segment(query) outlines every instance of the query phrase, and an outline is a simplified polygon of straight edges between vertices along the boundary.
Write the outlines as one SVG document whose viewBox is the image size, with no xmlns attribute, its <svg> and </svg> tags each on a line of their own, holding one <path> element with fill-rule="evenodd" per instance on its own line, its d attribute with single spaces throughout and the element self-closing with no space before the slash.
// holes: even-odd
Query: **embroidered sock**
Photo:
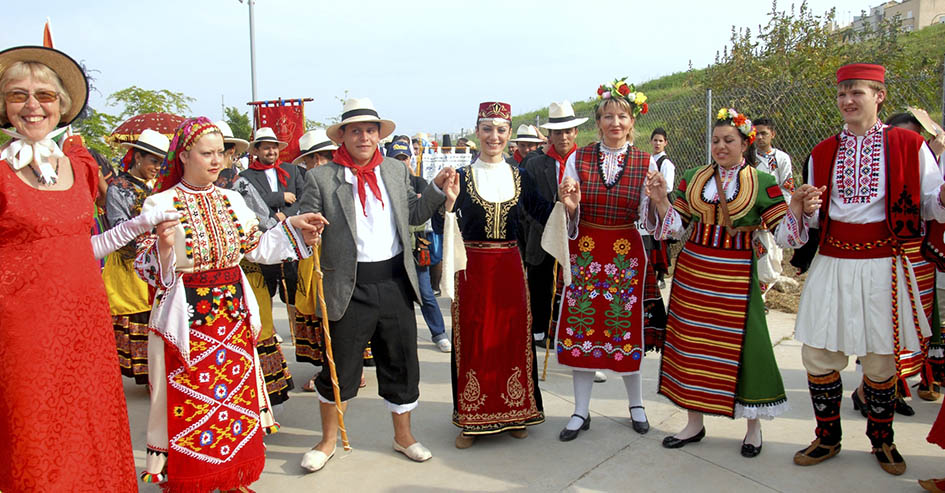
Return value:
<svg viewBox="0 0 945 493">
<path fill-rule="evenodd" d="M 589 406 L 594 379 L 594 372 L 573 370 L 572 373 L 575 401 L 575 407 L 574 414 L 585 417 L 589 417 Z M 571 430 L 578 430 L 583 424 L 583 420 L 572 416 L 565 428 Z"/>
<path fill-rule="evenodd" d="M 816 434 L 825 445 L 834 445 L 840 442 L 842 434 L 839 410 L 842 397 L 842 382 L 838 372 L 834 371 L 829 374 L 818 376 L 808 374 L 808 383 L 815 416 L 817 423 Z"/>
<path fill-rule="evenodd" d="M 893 376 L 885 381 L 877 383 L 868 378 L 864 378 L 864 391 L 869 412 L 866 433 L 874 448 L 879 448 L 884 444 L 892 444 L 894 440 L 893 423 L 895 407 L 897 377 Z"/>
</svg>

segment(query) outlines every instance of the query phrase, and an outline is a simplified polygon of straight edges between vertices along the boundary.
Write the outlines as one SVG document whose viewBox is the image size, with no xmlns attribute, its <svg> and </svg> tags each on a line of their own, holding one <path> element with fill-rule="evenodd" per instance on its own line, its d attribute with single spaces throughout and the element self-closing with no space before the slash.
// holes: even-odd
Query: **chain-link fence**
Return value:
<svg viewBox="0 0 945 493">
<path fill-rule="evenodd" d="M 739 89 L 719 91 L 691 89 L 662 100 L 650 99 L 648 113 L 637 118 L 635 131 L 637 147 L 650 151 L 649 136 L 654 128 L 661 127 L 668 133 L 667 154 L 677 167 L 677 177 L 680 171 L 709 162 L 709 136 L 706 131 L 714 122 L 717 111 L 723 107 L 732 107 L 754 119 L 764 116 L 774 121 L 776 135 L 773 145 L 791 155 L 796 177 L 801 178 L 801 168 L 815 144 L 839 131 L 843 123 L 835 103 L 836 85 L 830 81 L 811 83 L 803 81 L 781 81 L 760 89 Z M 944 74 L 909 79 L 887 79 L 888 95 L 879 117 L 884 119 L 911 106 L 925 109 L 935 121 L 942 122 Z M 589 117 L 588 121 L 579 127 L 578 144 L 583 145 L 599 139 L 593 112 L 593 108 L 578 112 L 578 117 Z"/>
</svg>

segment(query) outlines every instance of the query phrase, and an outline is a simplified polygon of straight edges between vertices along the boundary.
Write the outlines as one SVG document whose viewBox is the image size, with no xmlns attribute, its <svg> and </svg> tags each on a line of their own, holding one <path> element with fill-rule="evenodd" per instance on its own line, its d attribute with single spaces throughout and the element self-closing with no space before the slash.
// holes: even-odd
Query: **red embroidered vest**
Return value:
<svg viewBox="0 0 945 493">
<path fill-rule="evenodd" d="M 649 167 L 651 156 L 633 146 L 629 147 L 627 159 L 614 184 L 610 187 L 606 186 L 600 165 L 599 144 L 594 143 L 575 150 L 575 167 L 581 183 L 581 218 L 592 223 L 606 225 L 618 225 L 635 224 L 638 219 L 638 212 L 643 186 Z"/>
<path fill-rule="evenodd" d="M 924 142 L 918 134 L 897 128 L 891 127 L 883 130 L 883 143 L 886 183 L 885 207 L 886 211 L 886 224 L 890 234 L 900 241 L 921 238 L 921 192 L 918 154 Z M 829 215 L 830 196 L 834 185 L 834 168 L 839 148 L 840 136 L 836 135 L 821 142 L 813 150 L 811 154 L 813 162 L 813 182 L 817 187 L 826 185 L 825 198 L 819 212 L 821 231 L 828 232 L 830 220 Z M 827 239 L 828 234 L 821 234 L 821 247 Z"/>
</svg>

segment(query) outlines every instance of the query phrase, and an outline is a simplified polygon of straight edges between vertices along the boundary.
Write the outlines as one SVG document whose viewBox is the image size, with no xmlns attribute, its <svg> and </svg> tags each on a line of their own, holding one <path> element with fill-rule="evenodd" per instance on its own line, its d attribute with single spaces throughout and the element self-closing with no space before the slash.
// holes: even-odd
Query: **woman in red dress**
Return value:
<svg viewBox="0 0 945 493">
<path fill-rule="evenodd" d="M 132 219 L 90 240 L 99 178 L 98 166 L 77 135 L 64 140 L 62 149 L 53 141 L 81 111 L 87 99 L 87 82 L 79 65 L 64 53 L 48 48 L 23 46 L 0 51 L 0 124 L 16 128 L 2 131 L 14 139 L 0 150 L 0 362 L 0 478 L 0 491 L 63 492 L 137 492 L 127 413 L 108 304 L 97 259 L 151 228 L 154 221 L 174 216 L 160 213 Z"/>
</svg>

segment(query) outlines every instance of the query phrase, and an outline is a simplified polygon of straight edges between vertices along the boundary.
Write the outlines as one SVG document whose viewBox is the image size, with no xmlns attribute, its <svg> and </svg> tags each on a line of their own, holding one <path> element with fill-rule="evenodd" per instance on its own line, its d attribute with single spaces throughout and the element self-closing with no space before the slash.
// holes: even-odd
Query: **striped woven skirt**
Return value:
<svg viewBox="0 0 945 493">
<path fill-rule="evenodd" d="M 921 240 L 916 240 L 904 244 L 904 254 L 911 261 L 919 291 L 919 298 L 916 303 L 917 316 L 924 316 L 931 321 L 934 302 L 935 286 L 935 267 L 920 255 Z M 919 374 L 923 368 L 928 350 L 928 339 L 921 349 L 916 351 L 910 351 L 904 347 L 898 354 L 901 370 L 901 378 L 907 378 Z M 905 314 L 906 317 L 912 314 Z"/>
<path fill-rule="evenodd" d="M 659 392 L 681 407 L 689 410 L 732 417 L 771 418 L 787 410 L 786 396 L 769 337 L 751 248 L 750 233 L 738 233 L 732 238 L 720 226 L 697 224 L 677 260 L 669 304 L 666 336 L 660 371 Z"/>
</svg>

